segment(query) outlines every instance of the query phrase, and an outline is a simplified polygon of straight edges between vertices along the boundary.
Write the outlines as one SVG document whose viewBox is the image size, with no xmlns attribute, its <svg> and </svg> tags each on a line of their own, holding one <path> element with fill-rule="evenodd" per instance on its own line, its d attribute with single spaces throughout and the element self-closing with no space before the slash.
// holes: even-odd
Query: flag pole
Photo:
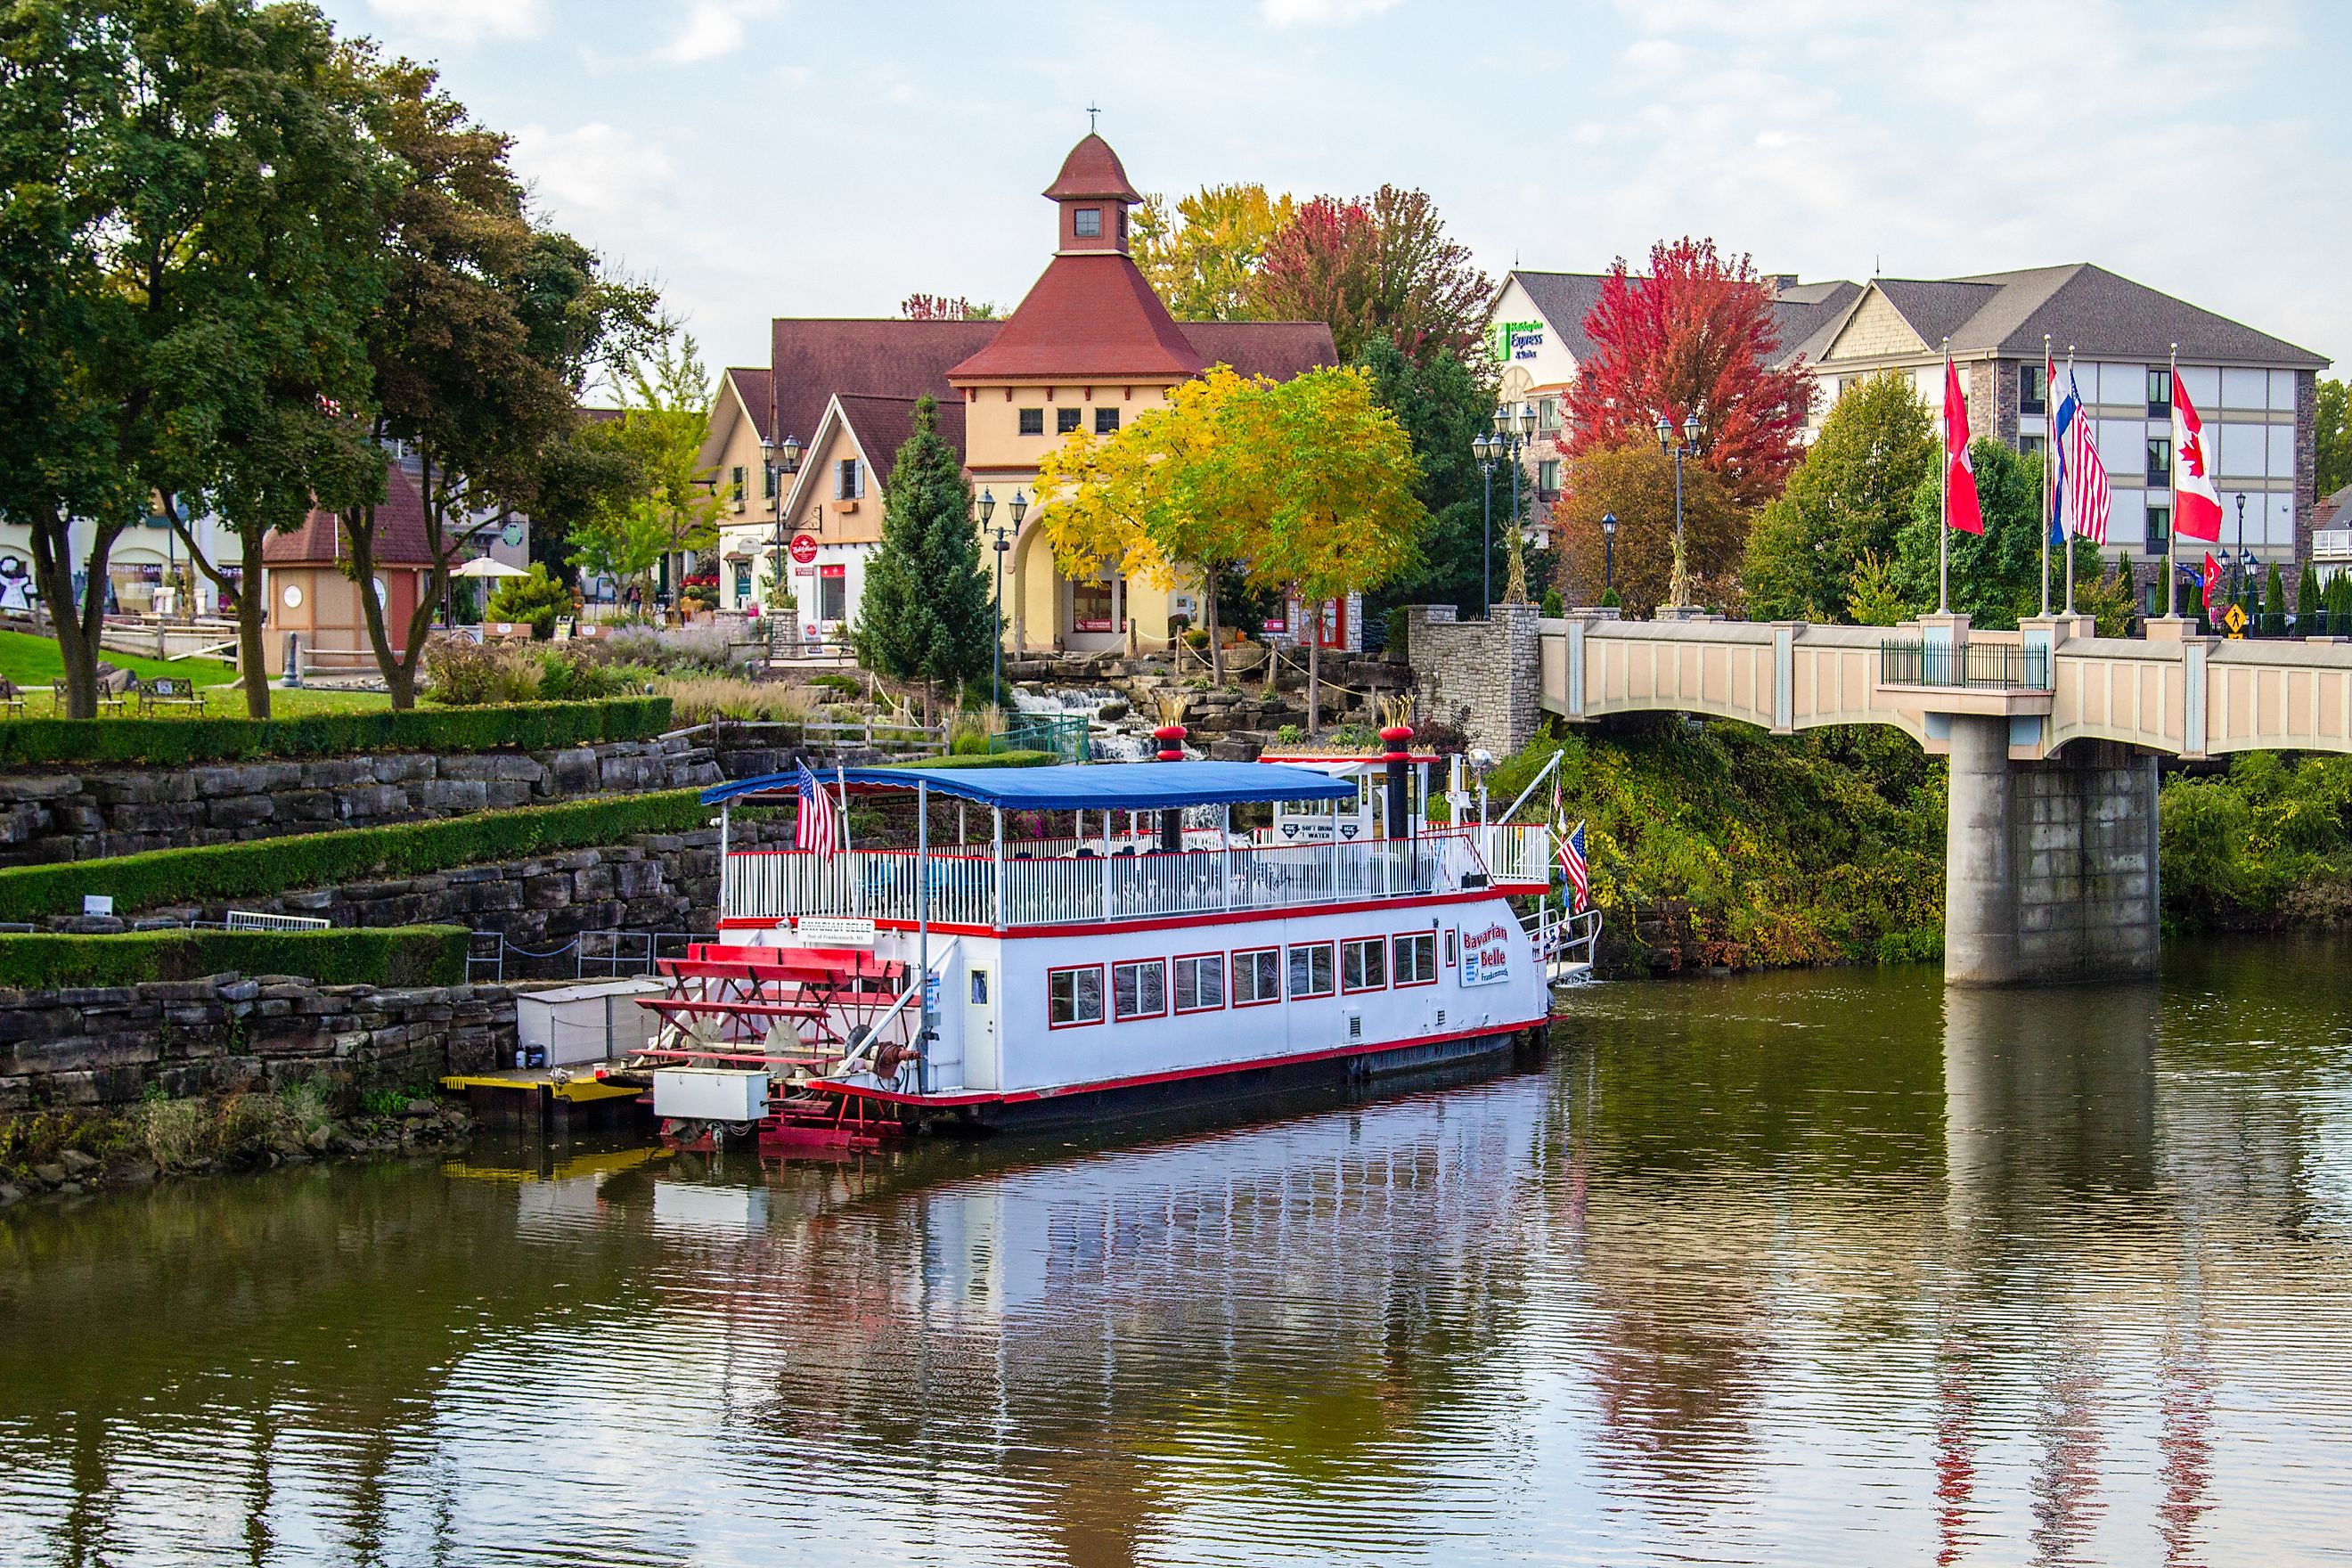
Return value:
<svg viewBox="0 0 2352 1568">
<path fill-rule="evenodd" d="M 2167 554 L 2167 617 L 2177 617 L 2177 527 L 2179 506 L 2178 474 L 2179 456 L 2177 438 L 2167 443 L 2169 455 L 2168 478 L 2173 503 L 2173 514 L 2168 524 Z M 2170 344 L 2168 372 L 2168 407 L 2177 407 L 2177 367 L 2178 343 Z M 2177 412 L 2173 417 L 2177 427 Z"/>
<path fill-rule="evenodd" d="M 1950 531 L 1948 503 L 1948 473 L 1950 462 L 1948 436 L 1949 410 L 1946 407 L 1941 417 L 1946 432 L 1939 432 L 1940 461 L 1939 475 L 1938 584 L 1938 616 L 1948 615 L 1948 535 Z M 1945 377 L 1941 385 L 1948 395 L 1950 384 L 1951 361 L 1948 336 L 1943 341 Z"/>
<path fill-rule="evenodd" d="M 2052 500 L 2056 450 L 2054 387 L 2049 384 L 2048 370 L 2052 361 L 2052 336 L 2045 333 L 2045 367 L 2044 408 L 2045 441 L 2042 496 L 2041 616 L 2047 618 L 2050 614 L 2050 542 L 2053 521 Z"/>
<path fill-rule="evenodd" d="M 2070 525 L 2065 533 L 2064 591 L 2065 615 L 2071 617 L 2075 615 L 2074 597 L 2074 531 Z M 2069 343 L 2069 367 L 2070 386 L 2075 386 L 2075 345 Z M 2079 404 L 2075 419 L 2080 420 L 2086 416 L 2084 407 Z M 2090 448 L 2095 453 L 2095 444 Z M 2078 517 L 2074 523 L 2079 524 L 2081 521 Z"/>
</svg>

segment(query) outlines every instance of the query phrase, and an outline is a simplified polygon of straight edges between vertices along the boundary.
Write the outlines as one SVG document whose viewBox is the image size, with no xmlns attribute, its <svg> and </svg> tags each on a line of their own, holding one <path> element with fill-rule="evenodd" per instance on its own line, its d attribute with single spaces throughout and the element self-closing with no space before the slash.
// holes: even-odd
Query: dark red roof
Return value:
<svg viewBox="0 0 2352 1568">
<path fill-rule="evenodd" d="M 1208 364 L 1224 363 L 1244 375 L 1262 375 L 1282 382 L 1311 370 L 1332 366 L 1339 363 L 1334 339 L 1328 324 L 1319 321 L 1243 322 L 1180 322 L 1179 327 Z"/>
<path fill-rule="evenodd" d="M 726 378 L 733 384 L 753 421 L 757 434 L 764 441 L 775 439 L 772 426 L 776 413 L 772 393 L 772 380 L 770 369 L 755 367 L 729 367 L 725 372 Z"/>
<path fill-rule="evenodd" d="M 1131 185 L 1115 152 L 1098 134 L 1090 132 L 1071 150 L 1055 181 L 1043 194 L 1050 199 L 1084 198 L 1112 198 L 1133 203 L 1143 199 Z"/>
<path fill-rule="evenodd" d="M 948 371 L 949 379 L 959 382 L 1010 378 L 1190 376 L 1207 367 L 1207 362 L 1180 329 L 1131 259 L 1121 252 L 1058 253 L 988 346 Z"/>
<path fill-rule="evenodd" d="M 840 396 L 843 412 L 866 456 L 876 487 L 887 486 L 898 449 L 913 434 L 916 396 L 896 396 L 859 394 Z M 964 405 L 961 395 L 951 392 L 939 403 L 936 432 L 961 458 L 964 449 L 965 426 Z"/>
<path fill-rule="evenodd" d="M 428 542 L 422 500 L 413 480 L 396 463 L 388 469 L 386 500 L 376 509 L 375 563 L 382 567 L 430 566 L 434 559 Z M 339 564 L 350 558 L 337 513 L 312 510 L 299 528 L 271 535 L 264 541 L 263 559 L 269 565 Z"/>
<path fill-rule="evenodd" d="M 835 394 L 913 397 L 929 390 L 945 405 L 962 399 L 946 380 L 949 369 L 986 345 L 1005 323 L 995 321 L 939 321 L 812 319 L 777 319 L 772 324 L 772 401 L 776 412 L 771 429 L 807 443 L 813 440 L 827 404 Z"/>
</svg>

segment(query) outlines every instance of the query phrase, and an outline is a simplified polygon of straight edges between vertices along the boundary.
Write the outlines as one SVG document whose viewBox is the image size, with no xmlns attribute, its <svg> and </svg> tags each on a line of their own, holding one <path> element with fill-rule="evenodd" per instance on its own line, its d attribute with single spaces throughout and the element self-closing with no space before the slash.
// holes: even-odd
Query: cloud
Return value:
<svg viewBox="0 0 2352 1568">
<path fill-rule="evenodd" d="M 775 11 L 774 0 L 698 0 L 691 8 L 684 30 L 659 52 L 661 58 L 673 63 L 688 64 L 715 58 L 733 53 L 743 46 L 746 38 L 746 19 Z"/>
<path fill-rule="evenodd" d="M 545 30 L 549 16 L 548 0 L 368 0 L 372 12 L 393 25 L 424 37 L 468 44 L 489 38 L 521 38 L 536 37 Z"/>
<path fill-rule="evenodd" d="M 542 125 L 527 125 L 515 135 L 514 163 L 530 184 L 536 200 L 562 223 L 622 216 L 635 219 L 676 207 L 680 185 L 669 160 L 658 146 L 646 144 L 629 132 L 604 122 L 592 122 L 566 132 L 554 132 Z"/>
<path fill-rule="evenodd" d="M 1394 8 L 1402 0 L 1260 0 L 1261 15 L 1275 26 L 1349 25 Z"/>
</svg>

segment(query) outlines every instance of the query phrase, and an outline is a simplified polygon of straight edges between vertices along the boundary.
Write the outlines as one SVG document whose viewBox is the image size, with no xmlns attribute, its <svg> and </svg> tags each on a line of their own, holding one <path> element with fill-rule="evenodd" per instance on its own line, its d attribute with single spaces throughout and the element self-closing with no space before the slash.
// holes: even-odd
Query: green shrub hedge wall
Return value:
<svg viewBox="0 0 2352 1568">
<path fill-rule="evenodd" d="M 32 718 L 0 721 L 0 769 L 54 764 L 143 763 L 163 765 L 345 754 L 378 751 L 464 753 L 509 748 L 530 751 L 652 737 L 670 728 L 671 700 L 666 696 L 636 696 L 588 701 L 530 703 L 471 708 L 317 713 L 268 720 L 225 717 L 112 717 L 86 720 Z"/>
<path fill-rule="evenodd" d="M 302 975 L 325 984 L 402 987 L 454 985 L 465 981 L 468 933 L 462 926 L 426 926 L 306 931 L 166 931 L 96 935 L 67 934 L 0 934 L 0 989 L 41 990 L 90 986 L 125 986 L 157 981 L 188 980 L 225 973 Z"/>
<path fill-rule="evenodd" d="M 702 826 L 709 816 L 697 790 L 688 789 L 483 813 L 438 820 L 150 852 L 81 861 L 0 869 L 0 921 L 79 913 L 85 894 L 111 894 L 119 915 L 173 904 L 205 903 L 377 878 L 406 876 L 552 851 L 615 844 L 639 833 L 684 831 Z"/>
<path fill-rule="evenodd" d="M 1061 760 L 1054 753 L 1034 750 L 1013 750 L 991 753 L 954 754 L 882 763 L 884 767 L 961 768 L 1023 768 L 1053 764 Z"/>
</svg>

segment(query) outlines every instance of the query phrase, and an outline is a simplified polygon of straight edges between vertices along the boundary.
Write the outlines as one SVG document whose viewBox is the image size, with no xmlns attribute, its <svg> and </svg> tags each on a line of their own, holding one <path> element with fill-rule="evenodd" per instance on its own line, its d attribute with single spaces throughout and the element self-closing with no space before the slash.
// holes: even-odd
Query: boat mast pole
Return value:
<svg viewBox="0 0 2352 1568">
<path fill-rule="evenodd" d="M 1004 867 L 1003 825 L 1003 811 L 1001 805 L 992 806 L 992 855 L 994 865 L 993 880 L 994 923 L 1001 931 L 1003 926 L 1003 870 Z"/>
<path fill-rule="evenodd" d="M 915 984 L 921 989 L 918 999 L 919 1025 L 917 1038 L 917 1092 L 929 1093 L 929 1050 L 931 1025 L 929 986 L 928 942 L 930 894 L 928 826 L 928 780 L 918 779 L 919 826 L 917 867 L 919 881 L 919 963 Z"/>
</svg>

